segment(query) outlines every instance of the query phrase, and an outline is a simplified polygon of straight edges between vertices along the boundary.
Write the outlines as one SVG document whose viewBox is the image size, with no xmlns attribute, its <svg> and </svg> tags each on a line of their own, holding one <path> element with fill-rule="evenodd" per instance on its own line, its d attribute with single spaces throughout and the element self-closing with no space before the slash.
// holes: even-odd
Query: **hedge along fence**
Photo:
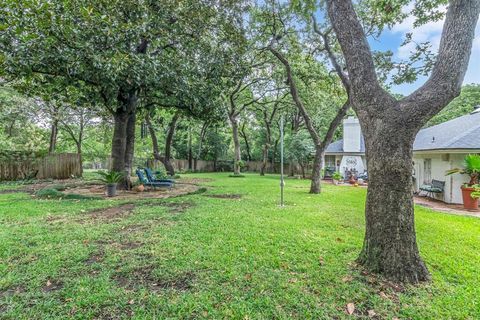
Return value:
<svg viewBox="0 0 480 320">
<path fill-rule="evenodd" d="M 9 181 L 27 179 L 64 179 L 81 176 L 81 167 L 80 156 L 77 154 L 67 153 L 48 155 L 44 155 L 37 153 L 33 153 L 13 151 L 0 151 L 0 180 Z"/>
</svg>

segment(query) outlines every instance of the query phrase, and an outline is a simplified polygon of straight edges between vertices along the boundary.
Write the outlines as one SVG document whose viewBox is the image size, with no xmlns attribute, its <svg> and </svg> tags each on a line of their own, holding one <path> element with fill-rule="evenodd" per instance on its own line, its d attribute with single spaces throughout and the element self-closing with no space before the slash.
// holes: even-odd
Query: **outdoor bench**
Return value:
<svg viewBox="0 0 480 320">
<path fill-rule="evenodd" d="M 433 197 L 434 194 L 439 194 L 444 192 L 445 184 L 445 182 L 443 181 L 436 180 L 432 180 L 431 184 L 426 184 L 421 186 L 420 189 L 422 191 L 426 192 L 427 196 Z"/>
</svg>

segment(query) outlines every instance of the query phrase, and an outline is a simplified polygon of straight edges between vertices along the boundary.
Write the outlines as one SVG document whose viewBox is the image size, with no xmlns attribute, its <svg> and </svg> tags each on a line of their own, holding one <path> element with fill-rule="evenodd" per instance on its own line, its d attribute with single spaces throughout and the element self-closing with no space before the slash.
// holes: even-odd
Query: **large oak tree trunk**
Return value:
<svg viewBox="0 0 480 320">
<path fill-rule="evenodd" d="M 193 170 L 193 159 L 192 142 L 192 137 L 191 128 L 189 129 L 188 138 L 188 168 L 189 170 Z"/>
<path fill-rule="evenodd" d="M 265 121 L 266 135 L 266 139 L 263 150 L 263 158 L 261 170 L 260 175 L 264 176 L 267 168 L 268 163 L 269 149 L 269 148 L 271 144 L 271 131 L 270 127 L 271 123 L 267 120 Z M 266 113 L 263 118 L 267 119 Z"/>
<path fill-rule="evenodd" d="M 79 158 L 80 172 L 80 176 L 83 176 L 83 164 L 82 147 L 82 140 L 76 142 L 77 152 Z"/>
<path fill-rule="evenodd" d="M 230 120 L 232 128 L 232 132 L 234 144 L 234 172 L 235 176 L 240 174 L 241 150 L 239 138 L 239 132 L 238 123 L 237 119 L 231 118 L 230 119 Z"/>
<path fill-rule="evenodd" d="M 292 177 L 294 176 L 296 172 L 295 173 L 295 168 L 296 164 L 291 160 L 289 164 L 289 176 Z"/>
<path fill-rule="evenodd" d="M 163 157 L 163 161 L 162 161 L 164 165 L 166 170 L 170 176 L 174 176 L 175 174 L 175 169 L 171 161 L 171 149 L 175 132 L 177 123 L 180 117 L 180 113 L 177 112 L 172 119 L 169 124 L 169 127 L 168 132 L 165 143 L 165 156 Z"/>
<path fill-rule="evenodd" d="M 260 174 L 262 176 L 266 175 L 265 174 L 268 162 L 268 153 L 269 149 L 268 148 L 268 144 L 265 144 L 263 148 L 263 156 L 261 169 Z"/>
<path fill-rule="evenodd" d="M 153 150 L 153 155 L 155 159 L 161 162 L 164 166 L 167 172 L 171 176 L 175 176 L 175 170 L 173 165 L 171 162 L 171 147 L 173 140 L 174 135 L 177 122 L 181 114 L 176 113 L 169 124 L 168 131 L 165 143 L 165 155 L 163 156 L 160 154 L 158 140 L 153 126 L 151 122 L 150 117 L 147 113 L 145 120 L 152 140 Z"/>
<path fill-rule="evenodd" d="M 124 178 L 122 182 L 118 184 L 118 188 L 123 189 L 131 189 L 132 185 L 131 179 L 131 175 L 133 167 L 134 145 L 135 139 L 136 110 L 138 102 L 138 88 L 129 88 L 121 87 L 117 96 L 117 108 L 114 113 L 114 118 L 115 122 L 113 139 L 112 144 L 112 170 L 124 173 Z M 143 38 L 140 42 L 136 49 L 137 53 L 142 55 L 146 53 L 148 45 L 148 41 Z"/>
<path fill-rule="evenodd" d="M 245 147 L 247 155 L 247 161 L 252 161 L 251 151 L 250 150 L 250 146 L 247 135 L 246 136 L 245 128 L 245 124 L 244 122 L 240 131 L 242 138 L 244 139 Z"/>
<path fill-rule="evenodd" d="M 324 148 L 317 146 L 312 170 L 310 193 L 315 194 L 319 194 L 321 191 L 321 171 L 323 166 L 324 152 Z"/>
<path fill-rule="evenodd" d="M 120 108 L 114 113 L 114 128 L 112 142 L 112 149 L 111 153 L 112 161 L 112 170 L 119 172 L 124 172 L 125 168 L 125 154 L 126 148 L 127 122 L 128 116 L 127 112 Z"/>
<path fill-rule="evenodd" d="M 369 184 L 366 207 L 366 232 L 362 251 L 359 258 L 359 262 L 370 270 L 381 273 L 396 280 L 415 283 L 429 279 L 429 273 L 420 256 L 416 241 L 414 222 L 414 206 L 412 194 L 412 149 L 416 130 L 409 130 L 405 128 L 399 132 L 393 132 L 398 126 L 389 122 L 380 127 L 369 124 L 370 129 L 366 133 L 367 164 L 369 176 Z"/>
<path fill-rule="evenodd" d="M 418 89 L 408 96 L 398 101 L 383 89 L 377 78 L 374 61 L 363 27 L 358 19 L 352 0 L 327 0 L 328 14 L 344 56 L 351 84 L 349 92 L 365 136 L 369 184 L 366 209 L 366 231 L 363 249 L 358 261 L 373 271 L 379 272 L 394 280 L 416 283 L 428 279 L 429 275 L 425 265 L 420 257 L 416 243 L 412 189 L 412 146 L 416 134 L 423 125 L 458 95 L 468 66 L 475 30 L 480 12 L 480 0 L 451 0 L 448 7 L 437 57 L 429 79 Z"/>
<path fill-rule="evenodd" d="M 52 121 L 50 133 L 49 148 L 49 153 L 52 154 L 55 152 L 57 140 L 58 132 L 58 120 L 55 119 Z"/>
<path fill-rule="evenodd" d="M 277 139 L 274 144 L 273 149 L 272 157 L 271 162 L 271 171 L 272 173 L 276 173 L 277 172 L 275 164 L 276 157 L 276 153 L 279 140 Z"/>
<path fill-rule="evenodd" d="M 118 188 L 123 189 L 129 189 L 131 186 L 130 175 L 132 167 L 135 133 L 135 116 L 137 101 L 136 93 L 132 92 L 126 93 L 120 92 L 118 96 L 118 106 L 113 115 L 114 117 L 114 129 L 112 141 L 112 170 L 124 173 L 124 180 L 118 184 Z"/>
<path fill-rule="evenodd" d="M 201 158 L 203 145 L 206 135 L 209 124 L 208 122 L 205 122 L 202 127 L 200 134 L 200 137 L 198 147 L 196 154 L 194 158 L 194 171 L 196 172 L 197 170 L 198 160 L 202 159 Z"/>
<path fill-rule="evenodd" d="M 125 178 L 126 187 L 129 191 L 132 187 L 131 177 L 133 169 L 134 146 L 135 140 L 135 132 L 136 114 L 133 110 L 128 116 L 126 123 L 126 135 L 125 158 L 125 164 L 126 180 Z"/>
</svg>

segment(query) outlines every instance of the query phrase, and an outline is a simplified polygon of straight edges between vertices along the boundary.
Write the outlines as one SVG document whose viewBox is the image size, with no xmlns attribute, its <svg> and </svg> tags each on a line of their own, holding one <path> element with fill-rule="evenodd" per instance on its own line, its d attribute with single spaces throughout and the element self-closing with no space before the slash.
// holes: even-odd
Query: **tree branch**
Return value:
<svg viewBox="0 0 480 320">
<path fill-rule="evenodd" d="M 363 29 L 355 11 L 351 0 L 327 0 L 328 14 L 345 58 L 351 86 L 350 92 L 356 105 L 361 105 L 363 109 L 371 114 L 383 111 L 377 109 L 382 103 L 372 103 L 372 101 L 378 102 L 384 99 L 392 100 L 393 99 L 380 85 L 377 78 L 372 54 Z"/>
<path fill-rule="evenodd" d="M 400 104 L 405 113 L 411 121 L 417 121 L 420 126 L 443 108 L 443 107 L 460 93 L 462 83 L 468 67 L 475 31 L 480 11 L 480 0 L 451 0 L 448 8 L 442 34 L 438 55 L 430 77 L 423 86 L 402 100 Z"/>
<path fill-rule="evenodd" d="M 331 142 L 334 134 L 351 105 L 350 106 L 350 101 L 346 101 L 342 107 L 338 110 L 336 115 L 334 119 L 332 120 L 328 129 L 321 144 L 321 148 L 324 150 Z"/>
<path fill-rule="evenodd" d="M 312 121 L 308 114 L 306 109 L 303 104 L 299 96 L 297 88 L 293 78 L 291 67 L 288 61 L 280 52 L 273 48 L 273 40 L 267 49 L 284 65 L 287 75 L 287 82 L 289 86 L 292 97 L 297 107 L 301 112 L 305 122 L 305 124 L 314 142 L 317 146 L 321 143 L 320 138 L 317 133 Z"/>
<path fill-rule="evenodd" d="M 344 87 L 348 95 L 350 90 L 350 80 L 343 70 L 343 69 L 338 60 L 331 46 L 330 45 L 328 36 L 332 29 L 327 30 L 326 32 L 322 32 L 319 27 L 315 17 L 312 13 L 313 28 L 315 33 L 319 35 L 322 38 L 324 46 L 321 50 L 326 52 L 329 59 L 337 74 L 340 78 Z"/>
</svg>

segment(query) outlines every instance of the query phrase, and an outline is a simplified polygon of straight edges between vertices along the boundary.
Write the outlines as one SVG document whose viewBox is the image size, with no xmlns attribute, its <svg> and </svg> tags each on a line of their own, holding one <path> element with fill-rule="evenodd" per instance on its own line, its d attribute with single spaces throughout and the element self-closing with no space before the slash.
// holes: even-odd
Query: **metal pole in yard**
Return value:
<svg viewBox="0 0 480 320">
<path fill-rule="evenodd" d="M 281 175 L 280 179 L 281 197 L 281 201 L 280 206 L 283 207 L 284 205 L 284 184 L 285 186 L 284 179 L 284 164 L 283 160 L 284 156 L 284 119 L 282 114 L 280 121 L 280 138 L 281 142 L 280 151 L 281 164 L 280 169 L 280 175 Z"/>
</svg>

